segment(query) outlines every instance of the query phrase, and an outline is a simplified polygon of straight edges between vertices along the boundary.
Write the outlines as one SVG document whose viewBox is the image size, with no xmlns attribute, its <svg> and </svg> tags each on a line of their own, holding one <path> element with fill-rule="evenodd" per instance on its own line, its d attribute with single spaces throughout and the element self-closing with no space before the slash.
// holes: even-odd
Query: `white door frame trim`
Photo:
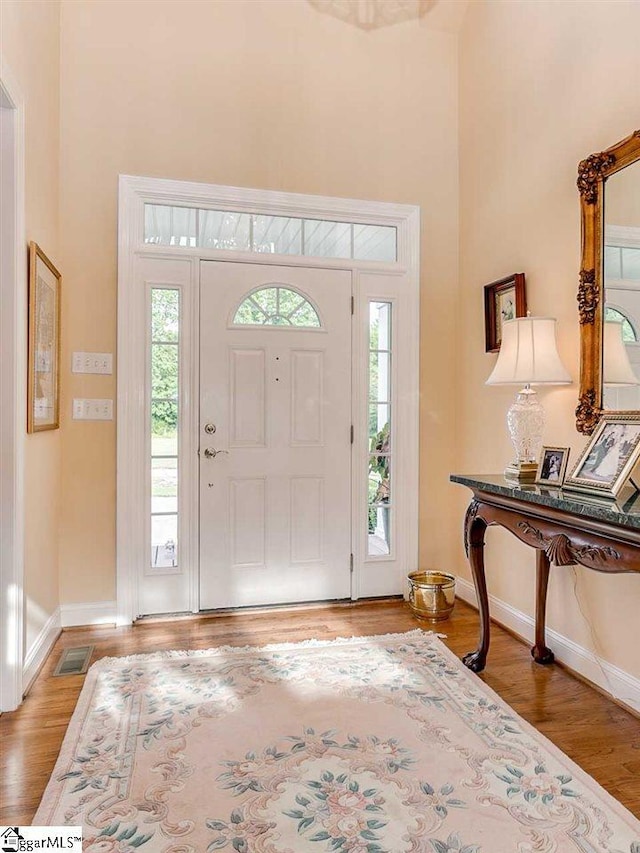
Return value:
<svg viewBox="0 0 640 853">
<path fill-rule="evenodd" d="M 3 186 L 3 208 L 7 203 L 4 193 L 9 193 L 14 232 L 7 245 L 2 245 L 3 262 L 0 273 L 0 288 L 2 307 L 0 318 L 0 336 L 3 342 L 3 354 L 0 363 L 0 384 L 2 388 L 2 405 L 0 409 L 0 451 L 2 462 L 0 525 L 2 536 L 2 556 L 0 560 L 0 624 L 2 632 L 0 667 L 0 711 L 12 711 L 20 705 L 23 693 L 24 549 L 24 452 L 26 420 L 26 315 L 27 259 L 25 221 L 25 206 L 24 101 L 21 91 L 6 64 L 0 59 L 0 100 L 4 106 L 2 113 L 11 112 L 13 144 L 13 155 L 9 178 L 13 186 L 8 190 Z"/>
<path fill-rule="evenodd" d="M 206 260 L 346 269 L 352 271 L 356 306 L 356 321 L 353 325 L 353 353 L 358 354 L 367 349 L 368 321 L 362 308 L 369 298 L 382 298 L 374 289 L 360 284 L 363 279 L 384 281 L 403 275 L 407 297 L 401 345 L 404 363 L 409 366 L 411 392 L 398 395 L 396 441 L 411 464 L 404 465 L 395 475 L 404 496 L 402 518 L 398 518 L 397 541 L 403 543 L 397 554 L 407 572 L 417 567 L 418 551 L 419 284 L 420 211 L 417 206 L 324 197 L 121 175 L 119 181 L 117 440 L 117 625 L 128 625 L 138 617 L 138 581 L 140 569 L 148 561 L 139 535 L 147 521 L 144 515 L 144 493 L 136 479 L 136 466 L 146 450 L 144 417 L 145 389 L 141 380 L 141 308 L 134 289 L 139 286 L 136 265 L 139 258 L 190 260 L 195 273 L 200 260 Z M 397 227 L 398 261 L 391 263 L 278 255 L 193 248 L 144 245 L 144 207 L 145 203 L 190 206 L 293 217 L 342 220 Z M 353 471 L 358 477 L 368 453 L 367 441 L 360 436 L 366 425 L 367 401 L 361 389 L 363 377 L 354 369 L 353 415 L 356 439 L 353 455 Z M 370 569 L 376 560 L 362 555 L 362 537 L 354 536 L 354 598 L 360 594 L 359 570 L 365 562 Z M 184 579 L 191 591 L 190 600 L 193 611 L 198 609 L 194 596 L 198 581 L 196 568 L 187 566 Z M 364 518 L 366 496 L 363 492 L 354 503 L 354 519 Z M 191 542 L 190 554 L 197 553 Z"/>
</svg>

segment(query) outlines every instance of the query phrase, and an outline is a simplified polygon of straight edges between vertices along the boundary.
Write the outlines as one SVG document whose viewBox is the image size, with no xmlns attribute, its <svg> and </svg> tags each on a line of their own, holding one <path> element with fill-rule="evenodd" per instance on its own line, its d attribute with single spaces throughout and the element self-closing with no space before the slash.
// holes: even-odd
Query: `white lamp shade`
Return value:
<svg viewBox="0 0 640 853">
<path fill-rule="evenodd" d="M 636 385 L 640 383 L 632 368 L 622 336 L 622 323 L 618 321 L 606 321 L 604 325 L 603 340 L 603 383 L 610 385 Z"/>
<path fill-rule="evenodd" d="M 556 342 L 556 319 L 547 317 L 524 317 L 505 322 L 502 328 L 502 341 L 496 366 L 485 384 L 570 384 L 572 379 L 559 358 Z"/>
</svg>

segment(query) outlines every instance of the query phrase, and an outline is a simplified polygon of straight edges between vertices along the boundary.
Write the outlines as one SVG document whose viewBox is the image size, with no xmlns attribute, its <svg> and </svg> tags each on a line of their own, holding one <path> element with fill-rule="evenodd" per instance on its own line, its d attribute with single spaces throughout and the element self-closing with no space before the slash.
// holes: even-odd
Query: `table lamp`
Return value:
<svg viewBox="0 0 640 853">
<path fill-rule="evenodd" d="M 605 321 L 603 335 L 603 383 L 616 386 L 640 384 L 638 378 L 634 372 L 630 362 L 627 350 L 622 337 L 622 323 L 616 320 L 611 321 Z"/>
<path fill-rule="evenodd" d="M 509 384 L 523 385 L 507 414 L 508 431 L 515 449 L 515 459 L 505 470 L 504 475 L 507 480 L 520 483 L 534 482 L 536 478 L 537 464 L 542 444 L 545 416 L 544 409 L 531 385 L 553 385 L 570 384 L 572 380 L 561 361 L 557 350 L 555 329 L 557 320 L 547 317 L 524 317 L 505 322 L 502 327 L 502 341 L 496 365 L 486 383 L 490 385 Z"/>
</svg>

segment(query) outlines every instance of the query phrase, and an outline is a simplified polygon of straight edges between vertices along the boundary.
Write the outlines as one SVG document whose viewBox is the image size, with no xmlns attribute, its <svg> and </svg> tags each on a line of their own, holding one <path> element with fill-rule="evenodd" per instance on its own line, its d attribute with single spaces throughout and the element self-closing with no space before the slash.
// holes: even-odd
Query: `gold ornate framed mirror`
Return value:
<svg viewBox="0 0 640 853">
<path fill-rule="evenodd" d="M 618 143 L 579 162 L 577 183 L 580 194 L 582 221 L 582 255 L 578 301 L 581 337 L 580 397 L 576 412 L 578 432 L 589 434 L 593 432 L 603 411 L 640 414 L 640 129 Z"/>
</svg>

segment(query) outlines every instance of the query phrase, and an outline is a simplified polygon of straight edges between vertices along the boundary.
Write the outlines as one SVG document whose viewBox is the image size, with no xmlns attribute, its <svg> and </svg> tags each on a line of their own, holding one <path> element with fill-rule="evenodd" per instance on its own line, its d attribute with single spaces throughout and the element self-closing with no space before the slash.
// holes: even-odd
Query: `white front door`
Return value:
<svg viewBox="0 0 640 853">
<path fill-rule="evenodd" d="M 211 261 L 200 262 L 200 609 L 206 609 L 345 598 L 351 595 L 351 275 L 348 271 Z"/>
</svg>

